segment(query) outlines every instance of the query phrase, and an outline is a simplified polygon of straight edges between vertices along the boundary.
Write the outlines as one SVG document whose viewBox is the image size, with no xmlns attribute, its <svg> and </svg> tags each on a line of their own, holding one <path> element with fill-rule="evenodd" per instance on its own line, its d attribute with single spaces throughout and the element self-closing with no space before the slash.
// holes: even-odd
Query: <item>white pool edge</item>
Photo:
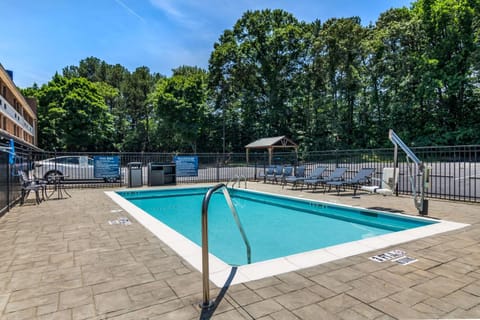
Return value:
<svg viewBox="0 0 480 320">
<path fill-rule="evenodd" d="M 328 262 L 380 249 L 454 230 L 470 226 L 466 224 L 442 220 L 438 220 L 437 223 L 412 229 L 392 233 L 333 246 L 274 259 L 237 267 L 235 275 L 231 281 L 230 285 L 256 280 L 317 265 Z M 107 191 L 106 194 L 116 203 L 147 229 L 200 272 L 202 272 L 202 258 L 201 247 L 150 215 L 113 191 Z M 209 254 L 210 279 L 217 287 L 223 287 L 232 272 L 232 267 L 213 255 Z M 340 205 L 358 210 L 359 207 Z M 405 217 L 399 214 L 387 213 L 391 215 Z M 302 197 L 297 199 L 305 201 Z"/>
</svg>

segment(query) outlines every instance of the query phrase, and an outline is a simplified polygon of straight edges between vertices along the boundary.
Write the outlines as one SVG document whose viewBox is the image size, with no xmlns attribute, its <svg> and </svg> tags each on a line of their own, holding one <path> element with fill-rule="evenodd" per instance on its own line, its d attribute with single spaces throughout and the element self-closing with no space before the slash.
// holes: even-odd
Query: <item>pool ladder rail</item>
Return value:
<svg viewBox="0 0 480 320">
<path fill-rule="evenodd" d="M 248 264 L 251 264 L 251 248 L 248 240 L 233 203 L 226 185 L 222 183 L 220 183 L 209 189 L 205 195 L 202 204 L 202 215 L 201 219 L 202 225 L 202 266 L 203 288 L 203 302 L 199 305 L 203 309 L 209 309 L 214 306 L 214 302 L 210 300 L 209 279 L 209 262 L 208 239 L 208 207 L 211 196 L 218 190 L 222 189 L 224 196 L 231 211 L 234 219 L 238 227 L 246 247 Z"/>
<path fill-rule="evenodd" d="M 243 178 L 244 184 L 244 188 L 247 189 L 247 179 L 245 175 L 236 175 L 230 179 L 227 183 L 226 186 L 229 187 L 227 186 L 231 183 L 229 182 L 233 182 L 231 188 L 234 188 L 236 183 L 239 187 L 241 187 L 241 181 Z"/>
</svg>

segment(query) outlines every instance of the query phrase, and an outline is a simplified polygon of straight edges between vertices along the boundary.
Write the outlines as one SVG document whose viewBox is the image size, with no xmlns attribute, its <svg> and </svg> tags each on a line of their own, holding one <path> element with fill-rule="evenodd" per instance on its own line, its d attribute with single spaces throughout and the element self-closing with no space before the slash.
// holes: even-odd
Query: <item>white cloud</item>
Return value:
<svg viewBox="0 0 480 320">
<path fill-rule="evenodd" d="M 174 3 L 178 5 L 178 1 L 162 0 L 150 0 L 151 4 L 157 8 L 165 12 L 167 15 L 176 19 L 182 19 L 185 17 L 174 5 Z"/>
<path fill-rule="evenodd" d="M 203 32 L 207 31 L 212 21 L 217 21 L 224 18 L 222 10 L 225 5 L 221 5 L 217 6 L 217 1 L 213 1 L 177 0 L 150 0 L 151 5 L 161 11 L 174 23 L 178 26 L 195 32 L 201 31 Z"/>
<path fill-rule="evenodd" d="M 145 19 L 132 9 L 128 6 L 121 0 L 115 0 L 116 2 L 131 14 L 139 19 L 144 22 L 145 22 Z"/>
</svg>

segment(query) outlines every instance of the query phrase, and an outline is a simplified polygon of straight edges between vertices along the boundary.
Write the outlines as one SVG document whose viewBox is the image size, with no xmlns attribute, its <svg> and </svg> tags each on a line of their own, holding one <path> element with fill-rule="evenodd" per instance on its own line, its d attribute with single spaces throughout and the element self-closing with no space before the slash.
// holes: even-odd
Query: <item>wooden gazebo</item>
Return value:
<svg viewBox="0 0 480 320">
<path fill-rule="evenodd" d="M 268 162 L 271 166 L 273 155 L 274 149 L 280 149 L 291 148 L 295 149 L 296 154 L 298 151 L 298 145 L 296 144 L 285 136 L 274 137 L 264 138 L 257 140 L 245 146 L 246 150 L 246 156 L 247 164 L 249 161 L 249 153 L 250 149 L 268 149 Z"/>
</svg>

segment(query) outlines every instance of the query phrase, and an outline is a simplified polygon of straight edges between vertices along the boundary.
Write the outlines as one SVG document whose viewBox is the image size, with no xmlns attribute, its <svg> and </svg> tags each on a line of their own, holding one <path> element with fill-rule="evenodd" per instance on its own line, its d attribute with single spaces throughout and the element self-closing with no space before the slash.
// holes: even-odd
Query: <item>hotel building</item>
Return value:
<svg viewBox="0 0 480 320">
<path fill-rule="evenodd" d="M 31 147 L 35 148 L 37 144 L 37 105 L 35 99 L 26 99 L 17 88 L 13 81 L 13 76 L 12 72 L 5 70 L 0 63 L 0 137 L 9 139 L 13 138 L 15 142 Z"/>
</svg>

